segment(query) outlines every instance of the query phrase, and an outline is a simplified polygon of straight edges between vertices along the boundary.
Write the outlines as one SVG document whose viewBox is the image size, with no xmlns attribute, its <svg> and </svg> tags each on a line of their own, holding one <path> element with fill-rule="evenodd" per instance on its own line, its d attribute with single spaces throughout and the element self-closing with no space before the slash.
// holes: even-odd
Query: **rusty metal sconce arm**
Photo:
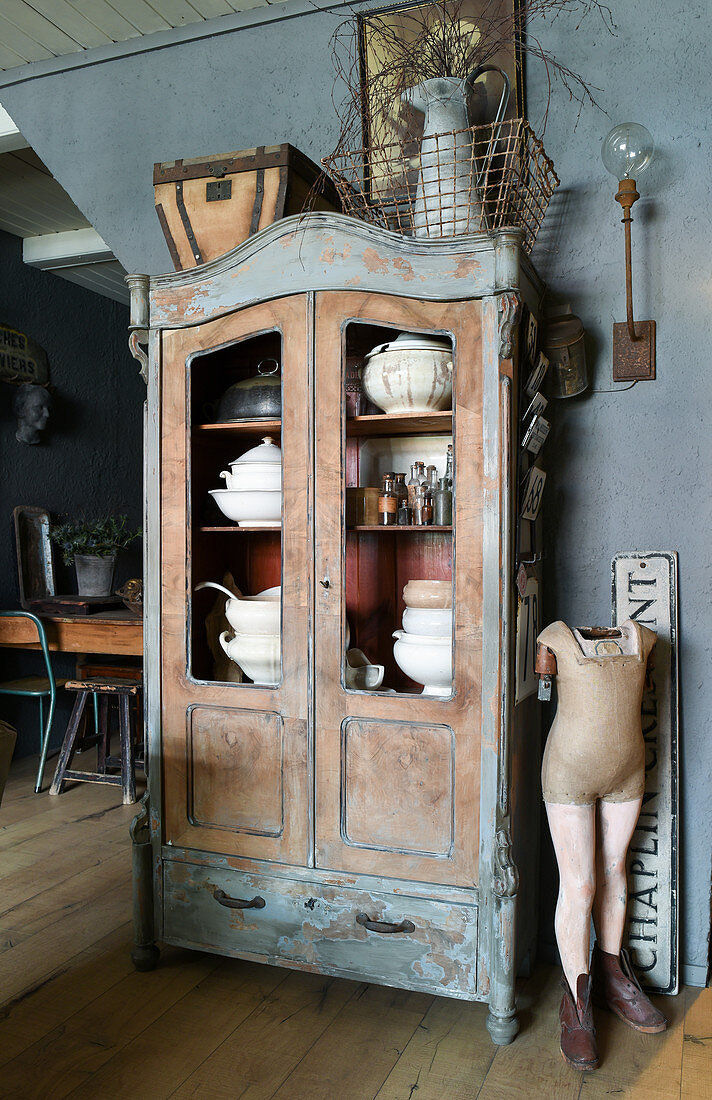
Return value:
<svg viewBox="0 0 712 1100">
<path fill-rule="evenodd" d="M 634 123 L 624 123 L 613 128 L 605 138 L 602 147 L 603 164 L 619 182 L 616 199 L 623 211 L 622 223 L 625 230 L 626 324 L 614 323 L 613 342 L 613 381 L 637 381 L 655 378 L 655 321 L 634 322 L 632 287 L 631 227 L 631 208 L 640 197 L 633 174 L 638 175 L 646 169 L 652 159 L 654 149 L 653 140 L 646 128 Z"/>
</svg>

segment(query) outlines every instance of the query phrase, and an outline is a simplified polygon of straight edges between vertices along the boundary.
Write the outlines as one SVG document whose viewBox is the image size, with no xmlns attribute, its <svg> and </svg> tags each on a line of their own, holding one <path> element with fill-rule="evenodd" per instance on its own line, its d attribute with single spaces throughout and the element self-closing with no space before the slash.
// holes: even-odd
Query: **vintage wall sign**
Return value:
<svg viewBox="0 0 712 1100">
<path fill-rule="evenodd" d="M 675 994 L 678 990 L 678 656 L 677 627 L 677 554 L 673 552 L 630 553 L 616 555 L 612 563 L 612 625 L 631 619 L 657 632 L 652 692 L 646 692 L 643 701 L 643 732 L 646 750 L 646 783 L 641 812 L 628 852 L 628 882 L 629 890 L 627 940 L 638 974 L 646 988 L 663 993 Z"/>
<path fill-rule="evenodd" d="M 540 351 L 536 365 L 529 375 L 525 384 L 525 391 L 528 397 L 533 398 L 540 388 L 549 366 L 549 359 Z"/>
<path fill-rule="evenodd" d="M 546 477 L 546 473 L 537 466 L 532 466 L 528 473 L 522 493 L 522 506 L 520 514 L 522 519 L 532 521 L 536 520 L 541 504 Z"/>
<path fill-rule="evenodd" d="M 532 422 L 526 430 L 522 443 L 522 447 L 533 455 L 538 455 L 549 434 L 550 424 L 543 416 L 539 415 Z"/>
<path fill-rule="evenodd" d="M 522 417 L 522 422 L 526 424 L 533 418 L 544 412 L 548 404 L 547 400 L 541 393 L 537 391 L 527 408 Z"/>
<path fill-rule="evenodd" d="M 47 385 L 49 381 L 49 367 L 46 351 L 30 337 L 8 326 L 0 324 L 0 380 L 8 382 Z"/>
</svg>

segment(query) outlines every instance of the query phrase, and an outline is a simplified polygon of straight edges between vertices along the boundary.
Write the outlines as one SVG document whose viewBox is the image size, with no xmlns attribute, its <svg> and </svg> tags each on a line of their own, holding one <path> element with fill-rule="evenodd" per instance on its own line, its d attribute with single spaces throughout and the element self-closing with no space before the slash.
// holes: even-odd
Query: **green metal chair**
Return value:
<svg viewBox="0 0 712 1100">
<path fill-rule="evenodd" d="M 46 676 L 33 675 L 14 680 L 0 682 L 0 694 L 39 698 L 40 735 L 41 753 L 35 789 L 35 793 L 40 793 L 55 709 L 57 688 L 65 686 L 66 678 L 58 678 L 53 675 L 49 651 L 42 622 L 39 618 L 30 612 L 21 610 L 0 611 L 0 616 L 5 618 L 18 617 L 29 619 L 35 625 L 45 664 Z M 44 717 L 44 701 L 49 696 L 49 704 L 46 723 Z"/>
</svg>

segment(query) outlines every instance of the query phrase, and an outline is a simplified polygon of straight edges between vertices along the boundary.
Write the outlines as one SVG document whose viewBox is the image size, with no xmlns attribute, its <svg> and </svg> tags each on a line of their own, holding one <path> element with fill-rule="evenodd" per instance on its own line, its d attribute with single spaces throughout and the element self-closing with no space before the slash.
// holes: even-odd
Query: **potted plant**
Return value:
<svg viewBox="0 0 712 1100">
<path fill-rule="evenodd" d="M 75 564 L 78 594 L 85 596 L 106 596 L 111 594 L 115 562 L 118 551 L 125 548 L 142 533 L 141 529 L 134 530 L 127 528 L 127 517 L 123 515 L 116 517 L 106 517 L 90 520 L 70 521 L 50 528 L 50 539 L 61 548 L 64 563 L 68 565 Z"/>
</svg>

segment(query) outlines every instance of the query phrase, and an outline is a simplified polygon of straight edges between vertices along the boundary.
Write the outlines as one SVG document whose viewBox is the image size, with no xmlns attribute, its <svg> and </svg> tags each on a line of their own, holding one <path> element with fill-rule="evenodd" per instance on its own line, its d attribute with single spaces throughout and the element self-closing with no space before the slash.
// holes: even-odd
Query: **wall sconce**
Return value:
<svg viewBox="0 0 712 1100">
<path fill-rule="evenodd" d="M 622 221 L 625 228 L 626 290 L 627 322 L 613 325 L 613 381 L 654 380 L 656 373 L 655 339 L 656 335 L 655 320 L 634 322 L 632 294 L 631 235 L 631 207 L 640 196 L 636 189 L 636 177 L 647 168 L 653 158 L 654 144 L 651 134 L 645 127 L 634 123 L 623 123 L 613 128 L 603 141 L 601 153 L 604 166 L 619 182 L 619 190 L 615 197 L 622 207 L 624 215 Z"/>
</svg>

